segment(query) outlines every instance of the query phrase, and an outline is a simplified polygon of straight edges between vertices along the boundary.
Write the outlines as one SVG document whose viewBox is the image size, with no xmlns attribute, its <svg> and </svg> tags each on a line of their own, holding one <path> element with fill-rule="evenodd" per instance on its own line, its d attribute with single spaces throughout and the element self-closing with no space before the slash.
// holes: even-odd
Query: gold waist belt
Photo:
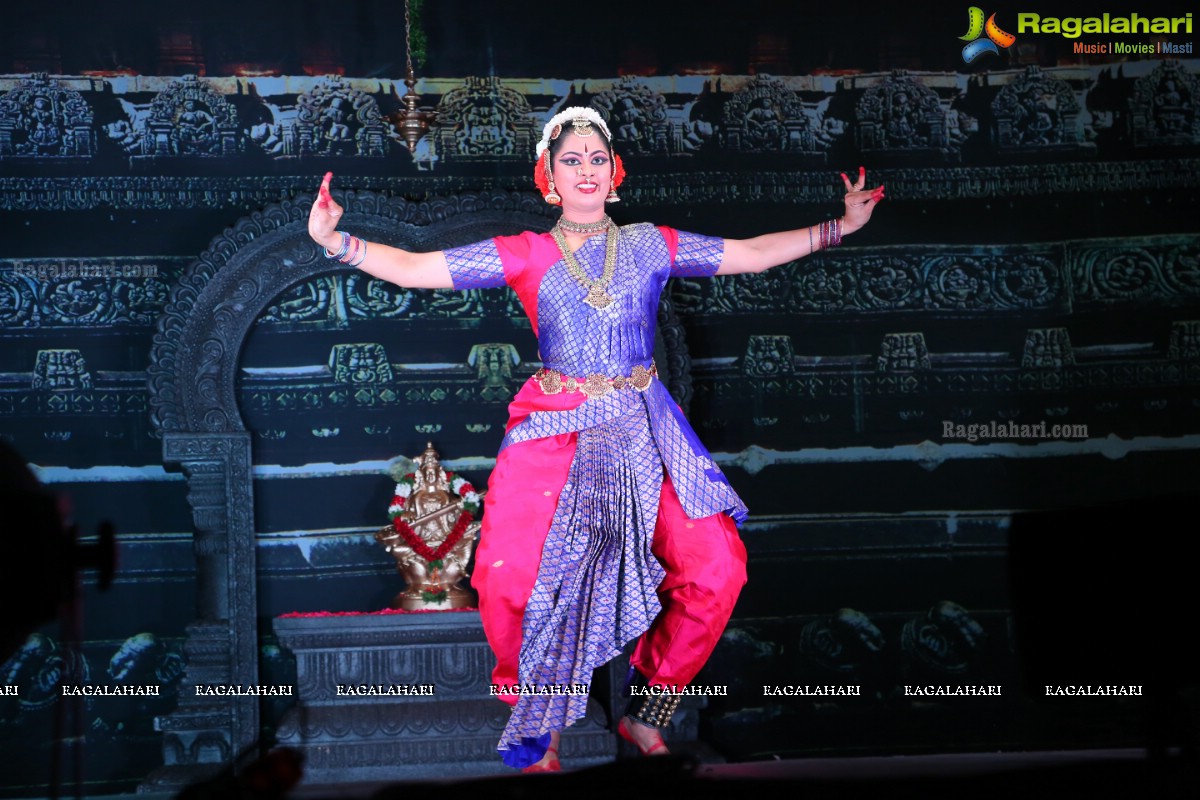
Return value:
<svg viewBox="0 0 1200 800">
<path fill-rule="evenodd" d="M 532 376 L 545 394 L 550 395 L 580 391 L 589 399 L 600 397 L 614 390 L 629 389 L 645 391 L 650 385 L 658 373 L 653 360 L 649 368 L 638 365 L 633 367 L 629 376 L 610 377 L 600 373 L 593 374 L 583 378 L 576 378 L 565 375 L 559 371 L 542 367 Z"/>
</svg>

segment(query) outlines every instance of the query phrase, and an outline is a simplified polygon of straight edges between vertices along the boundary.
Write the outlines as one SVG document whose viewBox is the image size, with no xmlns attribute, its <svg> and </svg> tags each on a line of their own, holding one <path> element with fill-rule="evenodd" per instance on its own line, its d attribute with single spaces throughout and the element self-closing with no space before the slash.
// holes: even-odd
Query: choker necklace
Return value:
<svg viewBox="0 0 1200 800">
<path fill-rule="evenodd" d="M 615 273 L 619 234 L 619 230 L 606 215 L 603 223 L 607 231 L 605 255 L 602 273 L 598 279 L 593 280 L 582 267 L 567 244 L 561 224 L 562 220 L 550 231 L 563 257 L 569 274 L 587 290 L 583 302 L 596 309 L 601 309 L 609 305 L 614 300 L 606 290 Z M 594 225 L 601 223 L 590 223 Z"/>
<path fill-rule="evenodd" d="M 611 219 L 606 215 L 600 220 L 595 222 L 585 223 L 578 223 L 568 220 L 564 217 L 560 217 L 554 226 L 570 233 L 583 234 L 593 234 L 605 231 L 613 224 Z"/>
</svg>

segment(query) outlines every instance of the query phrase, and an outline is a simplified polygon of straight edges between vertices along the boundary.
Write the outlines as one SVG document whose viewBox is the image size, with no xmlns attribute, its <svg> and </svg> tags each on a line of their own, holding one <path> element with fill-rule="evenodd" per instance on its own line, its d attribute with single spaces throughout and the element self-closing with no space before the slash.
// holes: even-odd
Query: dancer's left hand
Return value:
<svg viewBox="0 0 1200 800">
<path fill-rule="evenodd" d="M 851 233 L 863 227 L 870 219 L 875 206 L 884 198 L 884 188 L 882 184 L 872 189 L 864 188 L 866 184 L 865 167 L 860 167 L 857 181 L 852 182 L 845 172 L 841 174 L 847 192 L 844 199 L 845 207 L 842 230 L 843 234 Z"/>
</svg>

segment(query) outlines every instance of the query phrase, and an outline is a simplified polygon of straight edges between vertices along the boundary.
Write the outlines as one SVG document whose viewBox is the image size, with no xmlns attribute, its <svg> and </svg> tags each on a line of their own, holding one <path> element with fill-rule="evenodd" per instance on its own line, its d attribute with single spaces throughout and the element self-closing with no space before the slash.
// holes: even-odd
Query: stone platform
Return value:
<svg viewBox="0 0 1200 800">
<path fill-rule="evenodd" d="M 509 715 L 508 706 L 488 694 L 493 660 L 477 611 L 459 612 L 274 618 L 274 629 L 280 643 L 296 655 L 296 706 L 286 713 L 277 730 L 277 745 L 297 749 L 304 755 L 305 783 L 322 784 L 470 777 L 512 773 L 499 759 L 495 747 Z M 563 733 L 561 755 L 577 767 L 613 762 L 617 748 L 602 707 L 592 699 L 587 717 Z M 411 687 L 412 695 L 346 694 L 346 687 Z"/>
</svg>

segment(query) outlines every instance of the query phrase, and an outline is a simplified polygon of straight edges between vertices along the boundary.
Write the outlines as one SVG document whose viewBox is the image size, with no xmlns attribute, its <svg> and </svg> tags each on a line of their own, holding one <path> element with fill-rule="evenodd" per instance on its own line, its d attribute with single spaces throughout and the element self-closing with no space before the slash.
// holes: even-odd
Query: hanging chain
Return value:
<svg viewBox="0 0 1200 800">
<path fill-rule="evenodd" d="M 412 60 L 410 38 L 411 20 L 410 15 L 409 0 L 405 0 L 404 6 L 405 16 L 405 39 L 406 59 L 407 75 L 411 77 L 414 73 Z"/>
</svg>

